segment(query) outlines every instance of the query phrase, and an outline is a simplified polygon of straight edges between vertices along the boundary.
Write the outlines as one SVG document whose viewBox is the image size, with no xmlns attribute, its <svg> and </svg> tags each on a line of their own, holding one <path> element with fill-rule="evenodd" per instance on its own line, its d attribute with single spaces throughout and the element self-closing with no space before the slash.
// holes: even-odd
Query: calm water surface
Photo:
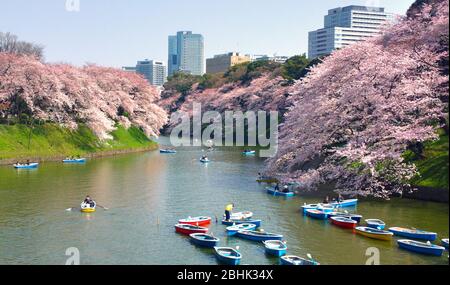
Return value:
<svg viewBox="0 0 450 285">
<path fill-rule="evenodd" d="M 385 242 L 368 239 L 331 225 L 327 222 L 314 220 L 301 215 L 299 208 L 303 203 L 317 202 L 319 199 L 297 197 L 289 199 L 273 197 L 265 193 L 264 186 L 255 183 L 256 175 L 263 165 L 263 159 L 242 157 L 239 150 L 227 149 L 219 150 L 211 154 L 212 163 L 203 166 L 198 160 L 202 153 L 200 148 L 180 149 L 177 155 L 162 155 L 157 152 L 130 155 L 93 160 L 84 165 L 63 165 L 59 163 L 44 163 L 36 170 L 17 171 L 9 167 L 0 167 L 0 264 L 64 264 L 67 258 L 65 254 L 67 248 L 75 247 L 80 250 L 81 264 L 139 264 L 202 265 L 217 264 L 212 251 L 192 246 L 187 237 L 176 234 L 173 227 L 177 220 L 189 216 L 205 215 L 221 217 L 225 203 L 235 202 L 237 210 L 250 210 L 263 220 L 263 228 L 267 231 L 283 234 L 287 240 L 290 254 L 302 256 L 310 253 L 323 264 L 365 264 L 367 247 L 377 247 L 381 251 L 381 264 L 448 264 L 448 251 L 441 257 L 432 257 L 415 254 L 398 249 L 395 241 Z M 409 226 L 438 232 L 440 239 L 449 237 L 449 204 L 443 204 L 404 200 L 395 200 L 390 202 L 362 201 L 355 211 L 367 218 L 379 218 L 385 220 L 389 226 Z M 214 223 L 210 230 L 221 239 L 221 245 L 239 246 L 243 257 L 242 264 L 278 264 L 278 259 L 266 256 L 262 245 L 225 235 L 225 227 Z M 77 206 L 87 193 L 99 203 L 111 209 L 107 211 L 100 209 L 91 215 L 64 211 L 70 207 Z"/>
</svg>

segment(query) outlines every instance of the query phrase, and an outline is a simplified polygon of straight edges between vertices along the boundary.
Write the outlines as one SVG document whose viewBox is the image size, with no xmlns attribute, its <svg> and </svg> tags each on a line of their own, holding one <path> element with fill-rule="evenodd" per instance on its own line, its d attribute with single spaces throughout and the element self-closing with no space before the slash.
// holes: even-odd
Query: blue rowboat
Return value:
<svg viewBox="0 0 450 285">
<path fill-rule="evenodd" d="M 446 239 L 442 239 L 441 242 L 442 246 L 444 246 L 448 251 L 449 245 L 449 240 L 448 238 Z"/>
<path fill-rule="evenodd" d="M 328 216 L 328 214 L 322 211 L 314 209 L 308 209 L 310 210 L 306 210 L 306 215 L 310 217 L 315 219 L 326 220 Z"/>
<path fill-rule="evenodd" d="M 263 242 L 265 246 L 265 250 L 267 254 L 279 257 L 286 255 L 287 251 L 287 247 L 285 242 L 277 240 L 266 240 L 268 241 L 263 241 Z"/>
<path fill-rule="evenodd" d="M 349 218 L 359 223 L 360 223 L 361 220 L 363 216 L 361 215 L 347 213 L 341 212 L 330 212 L 332 213 L 328 213 L 328 217 L 336 217 L 336 216 Z"/>
<path fill-rule="evenodd" d="M 438 256 L 442 256 L 442 255 L 445 250 L 445 248 L 441 246 L 434 245 L 429 242 L 425 243 L 412 240 L 398 240 L 398 244 L 400 248 L 410 251 L 423 254 Z"/>
<path fill-rule="evenodd" d="M 195 234 L 190 234 L 191 242 L 196 245 L 204 247 L 213 248 L 217 245 L 220 240 L 220 239 L 213 236 L 209 234 L 197 233 L 193 233 Z"/>
<path fill-rule="evenodd" d="M 246 156 L 251 156 L 256 155 L 256 151 L 245 151 L 241 153 Z"/>
<path fill-rule="evenodd" d="M 275 190 L 274 188 L 266 188 L 268 194 L 275 196 L 291 197 L 295 196 L 295 193 L 293 192 L 289 192 L 287 193 Z"/>
<path fill-rule="evenodd" d="M 424 231 L 415 229 L 410 229 L 398 227 L 393 227 L 388 230 L 394 233 L 394 235 L 414 239 L 433 241 L 437 239 L 437 233 Z"/>
<path fill-rule="evenodd" d="M 215 251 L 216 258 L 222 263 L 226 265 L 239 265 L 242 258 L 242 255 L 235 249 L 228 247 L 214 247 Z"/>
<path fill-rule="evenodd" d="M 277 240 L 281 240 L 283 239 L 283 235 L 276 234 L 259 231 L 238 231 L 236 235 L 239 237 L 253 241 L 258 241 Z"/>
<path fill-rule="evenodd" d="M 163 154 L 174 154 L 178 152 L 176 150 L 160 149 L 160 153 Z"/>
<path fill-rule="evenodd" d="M 358 199 L 347 199 L 349 200 L 344 200 L 340 202 L 335 202 L 331 203 L 331 205 L 337 208 L 353 207 L 358 205 Z"/>
<path fill-rule="evenodd" d="M 301 266 L 299 265 L 310 266 L 314 266 L 319 265 L 321 264 L 315 261 L 311 260 L 310 260 L 296 256 L 290 255 L 286 256 L 282 256 L 281 259 L 281 264 L 284 265 Z"/>
<path fill-rule="evenodd" d="M 257 228 L 261 226 L 262 221 L 260 220 L 249 219 L 241 220 L 235 220 L 233 219 L 228 221 L 226 220 L 222 220 L 222 224 L 228 226 L 238 225 L 243 224 L 252 224 L 256 225 Z"/>
<path fill-rule="evenodd" d="M 384 230 L 386 225 L 382 220 L 376 219 L 366 219 L 365 222 L 367 223 L 368 227 L 381 230 Z"/>
<path fill-rule="evenodd" d="M 301 208 L 302 211 L 305 215 L 306 213 L 306 211 L 312 209 L 317 209 L 319 205 L 320 204 L 304 204 Z"/>
<path fill-rule="evenodd" d="M 67 159 L 63 160 L 63 163 L 84 163 L 86 162 L 86 158 L 80 158 L 78 159 Z"/>
<path fill-rule="evenodd" d="M 254 230 L 258 227 L 254 224 L 246 223 L 242 224 L 227 227 L 226 229 L 228 237 L 229 236 L 234 236 L 238 231 L 245 230 Z"/>
<path fill-rule="evenodd" d="M 38 167 L 39 163 L 31 163 L 29 164 L 14 164 L 14 168 L 19 169 L 34 169 Z"/>
<path fill-rule="evenodd" d="M 318 204 L 317 210 L 318 210 L 322 211 L 326 213 L 330 213 L 334 211 L 335 210 L 334 206 L 333 206 L 330 204 Z"/>
</svg>

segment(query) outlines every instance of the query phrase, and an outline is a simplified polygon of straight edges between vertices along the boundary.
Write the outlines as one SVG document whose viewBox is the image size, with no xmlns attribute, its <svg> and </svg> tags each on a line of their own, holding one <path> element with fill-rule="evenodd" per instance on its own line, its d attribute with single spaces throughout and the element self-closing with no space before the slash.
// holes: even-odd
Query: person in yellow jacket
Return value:
<svg viewBox="0 0 450 285">
<path fill-rule="evenodd" d="M 231 218 L 231 214 L 233 210 L 234 206 L 234 204 L 228 204 L 225 208 L 225 217 L 226 221 L 229 221 Z"/>
</svg>

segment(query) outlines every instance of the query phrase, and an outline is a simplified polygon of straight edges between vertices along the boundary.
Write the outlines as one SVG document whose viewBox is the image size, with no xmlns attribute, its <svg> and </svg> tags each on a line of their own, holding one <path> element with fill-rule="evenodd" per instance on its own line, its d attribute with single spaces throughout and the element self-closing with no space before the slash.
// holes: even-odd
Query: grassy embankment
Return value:
<svg viewBox="0 0 450 285">
<path fill-rule="evenodd" d="M 63 156 L 87 155 L 104 152 L 108 152 L 144 149 L 155 149 L 158 147 L 156 143 L 148 139 L 140 129 L 132 127 L 127 130 L 120 126 L 111 134 L 114 139 L 102 142 L 96 137 L 90 129 L 85 126 L 80 126 L 78 130 L 73 131 L 61 127 L 55 124 L 47 124 L 35 126 L 31 130 L 27 125 L 0 125 L 0 161 L 10 159 L 43 158 L 41 159 L 55 158 Z"/>
</svg>

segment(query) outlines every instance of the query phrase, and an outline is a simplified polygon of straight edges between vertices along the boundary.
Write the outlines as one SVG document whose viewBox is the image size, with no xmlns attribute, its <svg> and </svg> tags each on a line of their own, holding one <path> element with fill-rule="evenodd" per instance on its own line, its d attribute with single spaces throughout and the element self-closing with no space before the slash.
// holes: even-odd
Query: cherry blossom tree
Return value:
<svg viewBox="0 0 450 285">
<path fill-rule="evenodd" d="M 444 125 L 448 115 L 448 0 L 423 6 L 418 15 L 402 19 L 396 24 L 386 29 L 382 35 L 334 52 L 319 65 L 313 68 L 307 77 L 297 83 L 291 99 L 294 105 L 287 114 L 285 123 L 281 125 L 280 148 L 277 156 L 268 161 L 266 174 L 274 175 L 286 181 L 300 181 L 306 190 L 312 190 L 324 183 L 334 183 L 338 192 L 345 194 L 371 196 L 387 198 L 394 193 L 412 189 L 408 182 L 417 172 L 416 168 L 403 159 L 402 154 L 413 144 L 437 138 L 436 130 Z"/>
<path fill-rule="evenodd" d="M 167 113 L 154 103 L 159 99 L 159 92 L 151 86 L 140 76 L 112 68 L 107 68 L 91 65 L 80 68 L 65 64 L 45 64 L 39 61 L 35 57 L 10 53 L 0 53 L 0 105 L 8 106 L 8 110 L 1 109 L 4 116 L 16 116 L 24 113 L 34 118 L 54 122 L 73 129 L 77 127 L 79 123 L 83 123 L 90 127 L 99 138 L 104 139 L 111 138 L 109 133 L 114 130 L 118 122 L 126 127 L 134 125 L 142 128 L 148 136 L 157 136 L 161 127 L 167 122 Z"/>
</svg>

